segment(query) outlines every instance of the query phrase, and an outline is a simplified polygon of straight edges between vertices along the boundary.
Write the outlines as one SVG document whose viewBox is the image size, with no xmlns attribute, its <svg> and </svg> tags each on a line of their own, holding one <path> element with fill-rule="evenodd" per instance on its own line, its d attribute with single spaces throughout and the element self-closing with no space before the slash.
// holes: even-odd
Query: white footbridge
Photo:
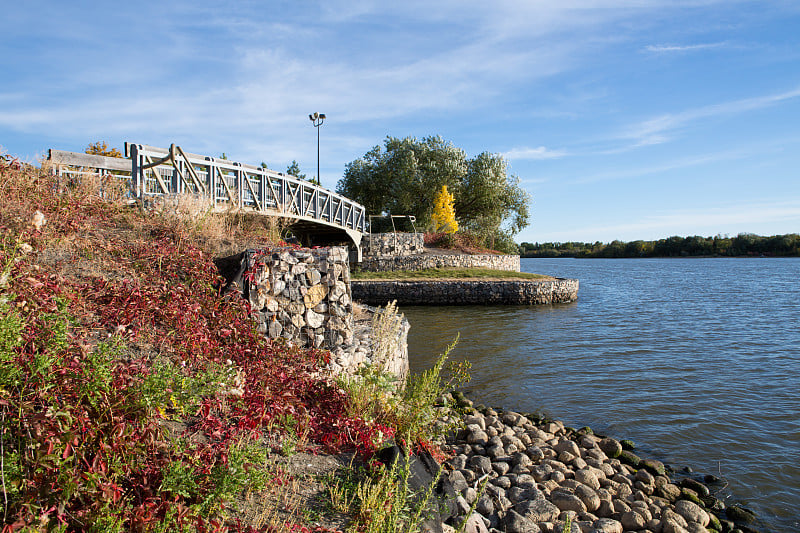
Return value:
<svg viewBox="0 0 800 533">
<path fill-rule="evenodd" d="M 215 211 L 239 210 L 287 219 L 289 228 L 307 245 L 320 245 L 342 242 L 349 242 L 356 253 L 356 261 L 361 259 L 361 240 L 368 227 L 364 206 L 316 184 L 272 170 L 223 159 L 189 153 L 174 144 L 165 149 L 141 144 L 125 143 L 125 159 L 54 150 L 50 150 L 48 159 L 55 172 L 61 175 L 86 173 L 113 174 L 129 182 L 131 197 L 142 200 L 167 195 L 190 194 L 208 199 Z"/>
</svg>

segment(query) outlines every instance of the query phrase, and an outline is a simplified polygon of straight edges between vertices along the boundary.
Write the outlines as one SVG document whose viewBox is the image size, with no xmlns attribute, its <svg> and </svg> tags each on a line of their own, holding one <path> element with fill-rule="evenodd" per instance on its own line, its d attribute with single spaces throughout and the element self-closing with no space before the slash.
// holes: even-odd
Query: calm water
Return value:
<svg viewBox="0 0 800 533">
<path fill-rule="evenodd" d="M 660 459 L 677 469 L 690 465 L 696 472 L 719 474 L 730 483 L 718 496 L 736 499 L 757 512 L 770 531 L 800 531 L 800 266 L 800 259 L 522 259 L 522 270 L 580 279 L 579 301 L 571 304 L 533 307 L 405 307 L 403 311 L 410 321 L 409 350 L 413 371 L 424 370 L 458 332 L 462 338 L 452 357 L 471 360 L 473 381 L 467 386 L 475 399 L 486 404 L 525 411 L 541 410 L 575 428 L 587 425 L 602 433 L 635 441 L 641 455 Z"/>
</svg>

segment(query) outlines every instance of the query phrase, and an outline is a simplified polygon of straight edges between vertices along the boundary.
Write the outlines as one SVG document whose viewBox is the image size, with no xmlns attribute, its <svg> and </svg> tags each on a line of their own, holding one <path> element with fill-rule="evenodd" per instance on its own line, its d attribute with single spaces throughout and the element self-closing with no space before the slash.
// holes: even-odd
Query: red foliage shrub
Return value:
<svg viewBox="0 0 800 533">
<path fill-rule="evenodd" d="M 1 318 L 18 317 L 24 325 L 10 352 L 0 354 L 0 441 L 4 462 L 4 481 L 7 485 L 3 533 L 31 527 L 50 529 L 64 523 L 68 530 L 83 530 L 90 525 L 144 532 L 164 520 L 201 531 L 222 531 L 227 528 L 220 520 L 197 511 L 196 504 L 213 492 L 213 469 L 227 464 L 230 445 L 243 437 L 261 437 L 273 421 L 287 414 L 306 424 L 310 445 L 334 451 L 348 448 L 369 455 L 381 437 L 391 436 L 393 430 L 347 416 L 345 393 L 319 373 L 330 354 L 268 341 L 256 331 L 243 298 L 219 295 L 220 280 L 210 257 L 169 228 L 121 210 L 95 197 L 65 194 L 56 178 L 31 174 L 24 181 L 18 177 L 0 196 L 0 272 L 7 271 L 7 287 L 0 287 L 8 302 Z M 141 391 L 159 360 L 171 361 L 187 380 L 228 361 L 243 377 L 241 394 L 231 395 L 220 389 L 205 396 L 187 431 L 203 433 L 203 439 L 184 439 L 184 447 L 175 447 L 163 426 L 164 411 L 144 404 Z M 91 256 L 100 273 L 86 275 L 66 269 L 62 261 L 40 261 L 50 247 L 65 246 L 67 263 Z M 164 471 L 177 463 L 197 485 L 192 491 L 169 490 L 164 485 Z M 34 209 L 42 210 L 48 222 L 39 232 L 19 221 Z M 36 252 L 21 256 L 17 245 L 24 241 Z M 3 164 L 1 178 L 19 169 Z M 147 354 L 131 349 L 137 346 L 150 346 Z"/>
</svg>

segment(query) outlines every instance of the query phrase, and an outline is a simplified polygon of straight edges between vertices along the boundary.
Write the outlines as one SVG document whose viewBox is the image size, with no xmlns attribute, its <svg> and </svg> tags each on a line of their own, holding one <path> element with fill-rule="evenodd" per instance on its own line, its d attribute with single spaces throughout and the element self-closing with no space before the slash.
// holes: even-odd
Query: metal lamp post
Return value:
<svg viewBox="0 0 800 533">
<path fill-rule="evenodd" d="M 312 122 L 317 131 L 317 185 L 321 185 L 320 170 L 320 127 L 323 123 L 326 118 L 325 114 L 315 112 L 309 115 L 309 118 Z"/>
</svg>

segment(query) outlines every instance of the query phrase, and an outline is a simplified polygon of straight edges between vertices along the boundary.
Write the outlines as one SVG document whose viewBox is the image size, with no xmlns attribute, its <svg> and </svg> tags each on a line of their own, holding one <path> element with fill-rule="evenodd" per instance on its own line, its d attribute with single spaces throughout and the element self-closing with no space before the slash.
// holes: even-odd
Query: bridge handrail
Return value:
<svg viewBox="0 0 800 533">
<path fill-rule="evenodd" d="M 366 219 L 364 206 L 325 188 L 276 171 L 219 158 L 184 152 L 181 148 L 173 145 L 168 149 L 125 142 L 125 156 L 131 159 L 131 187 L 137 197 L 190 192 L 208 197 L 214 205 L 231 203 L 240 208 L 245 208 L 267 213 L 275 213 L 318 220 L 362 232 L 366 231 Z"/>
<path fill-rule="evenodd" d="M 89 168 L 101 170 L 131 173 L 131 165 L 130 161 L 121 158 L 104 156 L 50 149 L 48 152 L 48 161 L 58 168 L 65 166 L 72 167 Z"/>
</svg>

